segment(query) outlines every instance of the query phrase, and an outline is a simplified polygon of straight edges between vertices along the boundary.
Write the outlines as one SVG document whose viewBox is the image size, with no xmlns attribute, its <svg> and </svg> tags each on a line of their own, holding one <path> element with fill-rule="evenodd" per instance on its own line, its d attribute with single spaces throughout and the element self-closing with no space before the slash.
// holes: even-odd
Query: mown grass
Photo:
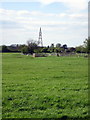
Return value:
<svg viewBox="0 0 90 120">
<path fill-rule="evenodd" d="M 3 68 L 2 87 L 3 94 L 2 97 L 3 103 L 2 101 L 3 109 L 3 115 L 2 113 L 3 118 L 60 118 L 64 117 L 77 118 L 86 118 L 88 115 L 88 68 L 87 70 L 88 65 L 87 58 L 81 57 L 45 57 L 33 58 L 30 56 L 26 56 L 18 54 L 6 54 L 4 53 L 2 59 L 3 57 L 3 65 L 2 63 Z"/>
</svg>

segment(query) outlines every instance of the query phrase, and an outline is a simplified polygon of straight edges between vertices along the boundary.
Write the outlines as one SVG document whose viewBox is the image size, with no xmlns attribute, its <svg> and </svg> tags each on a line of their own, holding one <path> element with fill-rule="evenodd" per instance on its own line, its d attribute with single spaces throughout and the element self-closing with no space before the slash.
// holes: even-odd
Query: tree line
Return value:
<svg viewBox="0 0 90 120">
<path fill-rule="evenodd" d="M 67 47 L 67 45 L 66 44 L 62 45 L 59 43 L 56 44 L 56 47 L 53 43 L 49 46 L 39 46 L 37 42 L 33 40 L 29 40 L 28 39 L 27 44 L 20 45 L 18 44 L 8 46 L 4 45 L 0 46 L 0 51 L 3 52 L 23 52 L 21 53 L 26 54 L 41 53 L 68 53 L 72 52 L 81 53 L 90 53 L 90 37 L 87 39 L 85 39 L 84 43 L 82 43 L 84 44 L 76 47 Z"/>
</svg>

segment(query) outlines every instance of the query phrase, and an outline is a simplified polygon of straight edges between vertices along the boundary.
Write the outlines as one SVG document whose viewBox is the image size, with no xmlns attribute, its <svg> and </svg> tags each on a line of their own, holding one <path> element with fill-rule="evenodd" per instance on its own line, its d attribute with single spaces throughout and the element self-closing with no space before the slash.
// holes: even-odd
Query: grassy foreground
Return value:
<svg viewBox="0 0 90 120">
<path fill-rule="evenodd" d="M 85 119 L 88 115 L 88 63 L 88 59 L 83 57 L 45 57 L 33 58 L 30 56 L 26 56 L 15 53 L 6 54 L 4 53 L 2 59 L 3 57 L 3 61 L 2 68 L 3 66 L 2 86 L 3 96 L 2 94 L 3 115 L 2 113 L 3 118 L 68 118 L 66 117 L 73 118 L 83 118 Z"/>
</svg>

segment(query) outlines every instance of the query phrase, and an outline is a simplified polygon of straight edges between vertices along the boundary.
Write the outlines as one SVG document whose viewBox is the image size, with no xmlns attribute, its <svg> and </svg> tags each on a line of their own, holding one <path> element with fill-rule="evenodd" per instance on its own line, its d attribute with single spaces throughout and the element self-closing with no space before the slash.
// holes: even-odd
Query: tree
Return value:
<svg viewBox="0 0 90 120">
<path fill-rule="evenodd" d="M 58 42 L 56 45 L 56 48 L 60 48 L 61 46 L 60 42 L 59 44 Z"/>
<path fill-rule="evenodd" d="M 10 51 L 6 45 L 2 45 L 2 52 L 10 52 Z"/>
<path fill-rule="evenodd" d="M 34 49 L 34 53 L 42 53 L 42 50 L 43 48 L 39 46 L 38 45 L 37 49 Z"/>
<path fill-rule="evenodd" d="M 84 41 L 84 46 L 86 50 L 87 53 L 90 53 L 90 37 L 87 37 L 89 38 Z"/>
<path fill-rule="evenodd" d="M 54 48 L 54 44 L 52 43 L 50 47 L 53 48 Z"/>
<path fill-rule="evenodd" d="M 25 46 L 21 48 L 21 52 L 24 54 L 28 54 L 29 53 L 28 46 Z"/>
<path fill-rule="evenodd" d="M 44 47 L 42 50 L 42 52 L 46 53 L 50 52 L 48 50 L 48 47 Z"/>
<path fill-rule="evenodd" d="M 19 47 L 19 45 L 17 44 L 13 44 L 9 46 L 7 46 L 7 47 L 10 52 L 20 52 Z"/>
<path fill-rule="evenodd" d="M 34 50 L 38 48 L 38 43 L 36 41 L 32 40 L 28 40 L 27 42 L 28 46 L 28 52 L 32 54 L 34 53 Z"/>
<path fill-rule="evenodd" d="M 81 45 L 76 47 L 76 52 L 79 53 L 85 53 L 85 48 Z"/>
<path fill-rule="evenodd" d="M 57 46 L 54 50 L 54 52 L 59 53 L 62 51 L 62 48 L 59 47 L 58 49 Z"/>
<path fill-rule="evenodd" d="M 62 47 L 65 49 L 67 49 L 67 45 L 65 43 Z"/>
<path fill-rule="evenodd" d="M 22 45 L 18 45 L 18 51 L 22 52 L 22 49 L 27 45 L 23 44 Z"/>
<path fill-rule="evenodd" d="M 75 52 L 77 50 L 73 47 L 69 48 L 70 52 Z"/>
</svg>

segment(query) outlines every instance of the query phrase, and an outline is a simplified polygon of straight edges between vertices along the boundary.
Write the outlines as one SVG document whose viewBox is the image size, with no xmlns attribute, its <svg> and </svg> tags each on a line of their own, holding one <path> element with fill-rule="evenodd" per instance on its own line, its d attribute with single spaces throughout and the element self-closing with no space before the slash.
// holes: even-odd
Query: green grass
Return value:
<svg viewBox="0 0 90 120">
<path fill-rule="evenodd" d="M 26 56 L 18 54 L 6 54 L 4 53 L 2 59 L 3 57 L 3 65 L 2 63 L 3 71 L 2 84 L 3 90 L 2 88 L 3 93 L 2 97 L 3 103 L 2 101 L 3 109 L 3 115 L 2 113 L 3 118 L 60 118 L 64 117 L 77 118 L 86 118 L 88 115 L 88 59 L 83 57 L 45 57 L 33 58 L 30 56 Z"/>
</svg>

